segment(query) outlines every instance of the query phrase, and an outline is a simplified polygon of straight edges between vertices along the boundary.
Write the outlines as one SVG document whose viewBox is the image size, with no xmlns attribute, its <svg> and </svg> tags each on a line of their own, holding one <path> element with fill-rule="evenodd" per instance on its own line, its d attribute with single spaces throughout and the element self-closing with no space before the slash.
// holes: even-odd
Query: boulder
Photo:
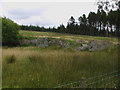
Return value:
<svg viewBox="0 0 120 90">
<path fill-rule="evenodd" d="M 85 48 L 81 47 L 76 47 L 75 50 L 77 51 L 81 51 Z"/>
<path fill-rule="evenodd" d="M 88 49 L 89 47 L 89 45 L 87 44 L 82 44 L 83 49 Z"/>
<path fill-rule="evenodd" d="M 94 51 L 101 50 L 105 48 L 106 48 L 111 45 L 111 43 L 107 41 L 100 41 L 102 42 L 99 41 L 93 40 L 89 42 L 89 51 Z"/>
<path fill-rule="evenodd" d="M 79 46 L 75 48 L 76 51 L 80 51 L 85 50 L 89 48 L 89 45 L 87 44 L 82 44 L 82 46 Z"/>
<path fill-rule="evenodd" d="M 100 46 L 99 47 L 98 41 L 94 40 L 90 41 L 89 42 L 89 51 L 95 51 L 99 50 Z"/>
<path fill-rule="evenodd" d="M 43 38 L 39 39 L 39 42 L 37 44 L 37 46 L 42 47 L 48 47 L 49 46 L 49 42 L 47 38 Z"/>
</svg>

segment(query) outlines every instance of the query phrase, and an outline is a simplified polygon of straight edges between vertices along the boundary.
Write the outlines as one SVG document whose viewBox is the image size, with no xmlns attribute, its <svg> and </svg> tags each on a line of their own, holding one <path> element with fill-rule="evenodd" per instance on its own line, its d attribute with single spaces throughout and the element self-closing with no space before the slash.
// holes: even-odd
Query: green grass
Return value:
<svg viewBox="0 0 120 90">
<path fill-rule="evenodd" d="M 42 38 L 40 37 L 47 37 L 60 38 L 70 40 L 76 41 L 77 40 L 89 40 L 87 41 L 92 40 L 103 40 L 110 41 L 114 43 L 118 42 L 118 38 L 106 37 L 99 37 L 89 36 L 83 35 L 79 35 L 65 34 L 58 33 L 48 32 L 44 32 L 30 31 L 26 31 L 20 30 L 20 34 L 23 36 L 30 37 L 38 38 L 38 37 Z"/>
<path fill-rule="evenodd" d="M 61 49 L 57 50 L 49 49 L 48 50 L 42 49 L 35 47 L 20 47 L 3 49 L 3 87 L 6 88 L 42 88 L 46 87 L 50 88 L 58 86 L 60 84 L 65 84 L 71 82 L 77 81 L 84 77 L 85 78 L 91 77 L 103 74 L 114 71 L 116 70 L 118 61 L 118 48 L 114 46 L 112 47 L 110 47 L 102 51 L 96 52 L 84 52 L 68 51 L 70 50 L 65 51 Z M 9 63 L 9 65 L 6 61 L 6 58 L 11 56 L 14 55 L 15 59 L 16 59 L 14 63 Z"/>
<path fill-rule="evenodd" d="M 2 71 L 3 69 L 2 75 L 3 79 L 2 83 L 4 88 L 52 88 L 58 86 L 62 84 L 66 84 L 67 83 L 81 80 L 81 78 L 85 78 L 92 77 L 110 72 L 115 71 L 118 66 L 118 54 L 120 53 L 118 50 L 120 49 L 116 46 L 112 46 L 100 51 L 90 52 L 86 51 L 82 51 L 80 52 L 73 49 L 75 47 L 74 45 L 70 48 L 64 48 L 57 45 L 53 45 L 45 48 L 43 48 L 32 46 L 27 46 L 8 48 L 10 47 L 3 47 L 3 53 L 2 60 L 3 66 Z M 35 39 L 39 37 L 50 37 L 48 38 L 53 39 L 55 38 L 65 40 L 65 42 L 69 42 L 73 44 L 77 40 L 83 40 L 87 41 L 92 40 L 100 40 L 104 41 L 105 40 L 110 41 L 114 43 L 118 43 L 117 38 L 97 37 L 88 36 L 80 35 L 63 34 L 57 33 L 44 32 L 26 31 L 22 31 L 21 29 L 20 34 L 25 37 L 22 38 L 31 39 Z"/>
</svg>

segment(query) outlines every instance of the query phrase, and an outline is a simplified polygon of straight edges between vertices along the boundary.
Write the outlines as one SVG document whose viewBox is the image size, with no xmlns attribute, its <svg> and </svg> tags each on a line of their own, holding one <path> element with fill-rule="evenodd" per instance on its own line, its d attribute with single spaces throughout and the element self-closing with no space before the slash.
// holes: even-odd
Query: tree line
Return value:
<svg viewBox="0 0 120 90">
<path fill-rule="evenodd" d="M 73 16 L 71 16 L 68 22 L 66 28 L 63 24 L 59 26 L 56 28 L 47 28 L 38 26 L 28 25 L 19 25 L 17 24 L 13 21 L 5 17 L 0 18 L 0 21 L 2 21 L 2 45 L 12 46 L 16 46 L 19 45 L 20 39 L 23 37 L 19 35 L 19 31 L 20 29 L 23 30 L 35 31 L 50 32 L 66 33 L 73 34 L 86 35 L 95 36 L 112 37 L 119 37 L 120 35 L 120 0 L 116 1 L 114 0 L 114 5 L 110 5 L 110 3 L 108 2 L 104 2 L 102 1 L 98 2 L 98 8 L 97 13 L 93 12 L 90 12 L 88 16 L 87 16 L 84 14 L 78 18 L 77 22 Z M 112 7 L 114 9 L 109 9 Z"/>
<path fill-rule="evenodd" d="M 93 12 L 90 12 L 88 16 L 87 16 L 84 14 L 78 18 L 77 22 L 73 16 L 71 16 L 68 22 L 66 28 L 63 24 L 59 26 L 56 28 L 52 27 L 54 28 L 48 28 L 36 26 L 31 25 L 27 26 L 29 25 L 22 25 L 19 27 L 23 30 L 41 31 L 46 32 L 51 32 L 66 33 L 73 34 L 86 35 L 95 36 L 112 37 L 119 37 L 120 33 L 120 2 L 119 0 L 115 6 L 118 7 L 114 10 L 112 9 L 108 11 L 108 8 L 110 7 L 109 2 L 105 2 L 101 1 L 103 2 L 98 2 L 98 8 L 97 13 Z M 106 7 L 105 8 L 105 9 L 102 8 Z M 109 4 L 109 7 L 108 6 Z"/>
</svg>

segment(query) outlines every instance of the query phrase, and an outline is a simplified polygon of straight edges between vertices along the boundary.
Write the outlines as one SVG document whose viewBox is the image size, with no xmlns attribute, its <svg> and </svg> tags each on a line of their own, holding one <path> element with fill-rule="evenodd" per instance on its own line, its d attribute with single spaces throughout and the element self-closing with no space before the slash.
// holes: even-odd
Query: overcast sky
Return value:
<svg viewBox="0 0 120 90">
<path fill-rule="evenodd" d="M 44 0 L 44 2 L 41 2 L 37 0 L 29 0 L 29 3 L 28 0 L 16 0 L 18 2 L 15 2 L 15 0 L 1 0 L 0 1 L 3 1 L 0 4 L 0 8 L 2 3 L 2 9 L 0 9 L 0 17 L 1 16 L 5 16 L 11 19 L 17 23 L 20 24 L 30 24 L 42 26 L 49 27 L 56 27 L 62 24 L 66 25 L 70 17 L 72 16 L 77 20 L 80 15 L 81 17 L 83 13 L 84 14 L 89 15 L 87 14 L 91 11 L 96 12 L 97 10 L 96 0 L 89 0 L 89 2 L 86 1 L 88 0 L 79 0 L 79 3 L 78 0 L 69 0 L 69 2 L 66 0 L 62 0 L 62 2 L 58 1 L 59 2 L 54 2 L 54 0 L 51 0 L 49 3 L 48 0 Z M 78 2 L 75 2 L 76 1 Z"/>
</svg>

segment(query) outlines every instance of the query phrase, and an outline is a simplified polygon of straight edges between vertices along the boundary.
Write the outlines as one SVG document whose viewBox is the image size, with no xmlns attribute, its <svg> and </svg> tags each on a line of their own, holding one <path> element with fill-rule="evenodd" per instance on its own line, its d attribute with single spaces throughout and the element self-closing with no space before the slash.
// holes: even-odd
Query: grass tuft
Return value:
<svg viewBox="0 0 120 90">
<path fill-rule="evenodd" d="M 9 64 L 15 63 L 17 58 L 13 55 L 11 56 L 6 57 L 6 63 Z"/>
</svg>

